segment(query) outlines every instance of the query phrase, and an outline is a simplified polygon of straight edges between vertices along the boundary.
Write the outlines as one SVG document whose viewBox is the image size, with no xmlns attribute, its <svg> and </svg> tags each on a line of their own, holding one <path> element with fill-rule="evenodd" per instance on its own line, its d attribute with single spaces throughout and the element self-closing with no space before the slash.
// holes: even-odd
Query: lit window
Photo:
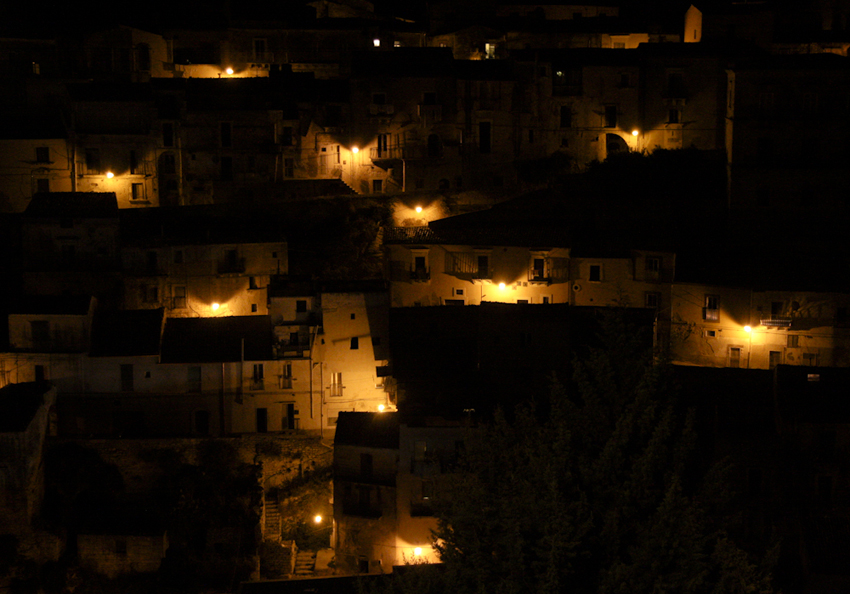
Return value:
<svg viewBox="0 0 850 594">
<path fill-rule="evenodd" d="M 145 199 L 144 184 L 140 183 L 132 183 L 131 186 L 131 199 L 134 201 L 140 201 Z"/>
<path fill-rule="evenodd" d="M 381 40 L 378 38 L 374 38 L 373 41 L 373 46 L 376 47 L 380 47 L 381 43 Z"/>
</svg>

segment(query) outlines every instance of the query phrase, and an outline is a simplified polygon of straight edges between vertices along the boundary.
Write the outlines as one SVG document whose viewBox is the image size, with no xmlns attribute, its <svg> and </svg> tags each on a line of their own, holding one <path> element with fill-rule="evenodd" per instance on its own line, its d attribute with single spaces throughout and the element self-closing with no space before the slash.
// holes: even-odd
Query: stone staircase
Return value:
<svg viewBox="0 0 850 594">
<path fill-rule="evenodd" d="M 276 496 L 267 492 L 264 497 L 265 509 L 265 521 L 264 528 L 265 538 L 276 541 L 280 541 L 281 527 L 281 517 Z"/>
<path fill-rule="evenodd" d="M 316 560 L 316 552 L 308 551 L 298 551 L 295 564 L 295 575 L 304 576 L 313 575 L 315 570 Z"/>
</svg>

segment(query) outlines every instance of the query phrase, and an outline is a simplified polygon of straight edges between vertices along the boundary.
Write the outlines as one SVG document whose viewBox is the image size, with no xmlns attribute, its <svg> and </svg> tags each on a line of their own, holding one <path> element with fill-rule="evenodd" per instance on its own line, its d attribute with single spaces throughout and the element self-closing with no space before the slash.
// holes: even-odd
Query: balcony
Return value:
<svg viewBox="0 0 850 594">
<path fill-rule="evenodd" d="M 551 278 L 547 275 L 543 269 L 535 268 L 530 268 L 528 275 L 528 281 L 530 282 L 542 284 L 548 284 L 551 282 Z"/>
<path fill-rule="evenodd" d="M 260 378 L 261 379 L 256 379 L 256 378 L 251 380 L 249 389 L 252 391 L 261 391 L 265 389 L 264 384 L 264 379 Z"/>
<path fill-rule="evenodd" d="M 370 151 L 370 157 L 372 160 L 393 159 L 401 159 L 405 158 L 404 147 L 396 146 L 397 147 L 371 148 Z"/>
<path fill-rule="evenodd" d="M 760 319 L 760 324 L 765 327 L 782 328 L 787 328 L 791 327 L 792 323 L 792 318 L 789 317 L 771 316 L 767 318 Z"/>
<path fill-rule="evenodd" d="M 223 261 L 220 261 L 217 266 L 217 270 L 218 274 L 242 274 L 245 272 L 246 268 L 245 258 L 234 258 Z"/>
<path fill-rule="evenodd" d="M 703 308 L 703 319 L 707 321 L 711 321 L 715 322 L 719 321 L 719 309 Z"/>
<path fill-rule="evenodd" d="M 369 116 L 378 117 L 392 116 L 395 112 L 394 105 L 390 104 L 377 104 L 373 103 L 369 105 L 368 112 Z"/>
<path fill-rule="evenodd" d="M 428 125 L 442 121 L 442 105 L 431 105 L 421 104 L 417 106 L 418 108 L 418 116 Z"/>
<path fill-rule="evenodd" d="M 411 271 L 411 281 L 417 281 L 422 282 L 430 280 L 430 272 L 425 269 L 419 268 Z"/>
</svg>

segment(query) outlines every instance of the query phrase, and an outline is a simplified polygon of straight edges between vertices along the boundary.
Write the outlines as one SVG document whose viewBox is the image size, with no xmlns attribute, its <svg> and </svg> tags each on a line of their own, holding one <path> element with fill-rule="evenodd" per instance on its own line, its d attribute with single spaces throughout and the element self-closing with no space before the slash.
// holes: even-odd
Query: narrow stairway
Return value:
<svg viewBox="0 0 850 594">
<path fill-rule="evenodd" d="M 298 551 L 296 558 L 295 575 L 305 576 L 314 574 L 316 559 L 316 552 L 310 551 Z"/>
<path fill-rule="evenodd" d="M 276 496 L 266 493 L 265 496 L 265 538 L 270 540 L 279 541 L 281 528 L 281 517 Z"/>
</svg>

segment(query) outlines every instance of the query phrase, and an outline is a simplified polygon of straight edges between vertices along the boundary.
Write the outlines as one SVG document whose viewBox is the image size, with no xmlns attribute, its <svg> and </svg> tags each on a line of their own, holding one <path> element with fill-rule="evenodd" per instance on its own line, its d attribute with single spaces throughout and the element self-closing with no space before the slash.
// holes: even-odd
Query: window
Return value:
<svg viewBox="0 0 850 594">
<path fill-rule="evenodd" d="M 604 127 L 609 128 L 617 128 L 617 106 L 613 105 L 607 105 L 604 109 Z"/>
<path fill-rule="evenodd" d="M 350 319 L 352 320 L 356 319 L 356 315 L 355 313 L 351 313 L 350 315 Z"/>
<path fill-rule="evenodd" d="M 172 307 L 176 309 L 182 309 L 187 307 L 187 290 L 186 286 L 174 286 L 172 290 L 173 292 Z"/>
<path fill-rule="evenodd" d="M 50 334 L 49 322 L 42 320 L 32 320 L 30 324 L 33 345 L 35 348 L 46 347 L 49 342 Z"/>
<path fill-rule="evenodd" d="M 783 309 L 784 302 L 771 302 L 771 317 L 781 316 Z"/>
<path fill-rule="evenodd" d="M 208 411 L 204 410 L 195 411 L 194 420 L 196 433 L 202 435 L 209 435 L 210 425 L 210 415 Z"/>
<path fill-rule="evenodd" d="M 668 112 L 668 124 L 680 124 L 680 110 L 676 109 L 670 109 Z"/>
<path fill-rule="evenodd" d="M 266 433 L 268 430 L 268 413 L 267 408 L 256 408 L 256 431 L 259 433 Z"/>
<path fill-rule="evenodd" d="M 382 193 L 383 191 L 383 180 L 381 179 L 376 179 L 372 180 L 372 192 L 375 193 Z"/>
<path fill-rule="evenodd" d="M 280 389 L 292 389 L 292 363 L 288 361 L 284 361 L 282 365 L 280 380 Z"/>
<path fill-rule="evenodd" d="M 490 272 L 489 263 L 489 256 L 485 255 L 478 255 L 477 258 L 477 271 L 476 278 L 485 279 L 491 276 Z"/>
<path fill-rule="evenodd" d="M 264 389 L 264 364 L 258 363 L 253 365 L 252 384 L 250 389 L 256 390 L 260 390 Z"/>
<path fill-rule="evenodd" d="M 529 129 L 528 132 L 528 143 L 530 144 L 534 144 L 534 140 L 535 138 L 534 133 L 534 129 Z"/>
<path fill-rule="evenodd" d="M 645 292 L 645 307 L 649 308 L 653 308 L 657 309 L 660 305 L 661 298 L 661 294 L 657 292 Z"/>
<path fill-rule="evenodd" d="M 703 319 L 707 321 L 719 321 L 719 296 L 715 295 L 705 295 L 704 300 Z"/>
<path fill-rule="evenodd" d="M 254 60 L 262 62 L 267 61 L 271 61 L 267 58 L 266 51 L 266 39 L 262 38 L 255 38 L 253 41 L 254 56 Z"/>
<path fill-rule="evenodd" d="M 159 301 L 158 296 L 158 286 L 154 285 L 146 285 L 141 287 L 141 298 L 144 303 L 156 303 Z"/>
<path fill-rule="evenodd" d="M 36 147 L 35 152 L 36 150 L 36 162 L 41 163 L 50 163 L 50 154 L 49 147 Z"/>
<path fill-rule="evenodd" d="M 335 397 L 340 397 L 343 395 L 343 391 L 344 387 L 342 383 L 342 372 L 336 372 L 332 374 L 331 380 L 330 391 L 330 396 Z"/>
<path fill-rule="evenodd" d="M 85 153 L 86 173 L 90 175 L 98 175 L 101 171 L 100 150 L 95 148 L 86 148 Z"/>
<path fill-rule="evenodd" d="M 136 201 L 141 201 L 145 200 L 144 184 L 140 183 L 131 183 L 131 200 Z"/>
<path fill-rule="evenodd" d="M 294 172 L 295 166 L 295 162 L 294 158 L 284 158 L 284 177 L 288 178 L 292 178 L 295 176 Z"/>
<path fill-rule="evenodd" d="M 483 154 L 489 154 L 492 148 L 491 144 L 492 140 L 491 135 L 491 122 L 479 122 L 478 129 L 478 136 L 479 152 Z"/>
<path fill-rule="evenodd" d="M 371 479 L 373 474 L 373 458 L 372 454 L 366 453 L 360 453 L 360 472 L 361 478 L 366 479 Z"/>
<path fill-rule="evenodd" d="M 252 276 L 249 276 L 249 288 L 250 290 L 254 290 L 258 289 L 257 280 L 256 282 L 256 277 Z"/>
<path fill-rule="evenodd" d="M 716 338 L 716 335 L 717 331 L 715 330 L 705 330 L 704 334 L 706 338 Z"/>
<path fill-rule="evenodd" d="M 802 357 L 803 365 L 806 366 L 817 366 L 817 353 L 803 353 Z"/>
<path fill-rule="evenodd" d="M 781 357 L 782 353 L 779 351 L 769 351 L 769 369 L 773 369 L 782 362 Z"/>
<path fill-rule="evenodd" d="M 380 157 L 388 156 L 388 146 L 389 134 L 378 134 L 377 137 L 377 150 L 376 148 L 377 157 L 382 158 Z"/>
<path fill-rule="evenodd" d="M 44 365 L 34 365 L 34 380 L 37 382 L 42 382 L 46 380 L 46 371 Z"/>
<path fill-rule="evenodd" d="M 232 157 L 228 156 L 222 156 L 220 159 L 220 179 L 223 181 L 233 181 L 233 161 Z"/>
<path fill-rule="evenodd" d="M 296 300 L 296 313 L 303 313 L 307 312 L 307 301 L 305 300 Z"/>
<path fill-rule="evenodd" d="M 426 256 L 414 256 L 414 264 L 412 276 L 414 279 L 421 280 L 428 280 L 428 274 L 426 260 Z"/>
<path fill-rule="evenodd" d="M 799 335 L 788 335 L 787 338 L 787 342 L 786 346 L 789 348 L 798 348 L 799 346 Z"/>
<path fill-rule="evenodd" d="M 197 393 L 201 392 L 201 366 L 187 366 L 187 390 L 191 393 Z"/>
<path fill-rule="evenodd" d="M 36 181 L 36 191 L 39 193 L 50 193 L 50 186 L 49 179 L 45 178 L 38 178 Z"/>
<path fill-rule="evenodd" d="M 220 122 L 220 146 L 226 148 L 232 146 L 232 124 L 229 122 Z"/>
<path fill-rule="evenodd" d="M 174 264 L 183 264 L 184 262 L 184 254 L 183 250 L 175 250 L 173 254 L 173 260 Z"/>
<path fill-rule="evenodd" d="M 442 142 L 438 134 L 429 134 L 427 141 L 427 153 L 428 157 L 435 158 L 439 158 L 442 154 Z"/>
<path fill-rule="evenodd" d="M 571 106 L 563 105 L 560 108 L 560 128 L 572 128 L 572 113 Z"/>
<path fill-rule="evenodd" d="M 602 266 L 598 264 L 593 264 L 589 266 L 589 273 L 588 280 L 597 282 L 601 281 L 602 270 Z"/>
<path fill-rule="evenodd" d="M 120 364 L 120 374 L 121 390 L 125 392 L 130 392 L 134 391 L 134 370 L 132 364 Z"/>
<path fill-rule="evenodd" d="M 620 73 L 620 81 L 619 86 L 622 88 L 628 88 L 631 86 L 630 81 L 630 75 L 627 73 Z"/>
<path fill-rule="evenodd" d="M 174 124 L 166 122 L 162 124 L 162 141 L 164 147 L 174 147 Z"/>
<path fill-rule="evenodd" d="M 253 313 L 257 313 L 258 311 L 258 304 L 251 304 L 251 312 Z"/>
<path fill-rule="evenodd" d="M 645 260 L 645 270 L 649 272 L 659 272 L 661 268 L 661 258 L 657 257 L 647 257 Z"/>
<path fill-rule="evenodd" d="M 171 153 L 164 153 L 161 157 L 161 161 L 160 172 L 164 174 L 176 174 L 175 155 Z"/>
<path fill-rule="evenodd" d="M 541 257 L 532 258 L 530 273 L 530 280 L 544 280 L 546 277 L 546 273 L 545 258 Z"/>
<path fill-rule="evenodd" d="M 734 368 L 740 368 L 741 354 L 742 349 L 739 347 L 729 347 L 729 367 Z"/>
<path fill-rule="evenodd" d="M 350 340 L 350 348 L 351 350 L 355 350 L 359 349 L 359 337 L 352 337 Z"/>
</svg>

